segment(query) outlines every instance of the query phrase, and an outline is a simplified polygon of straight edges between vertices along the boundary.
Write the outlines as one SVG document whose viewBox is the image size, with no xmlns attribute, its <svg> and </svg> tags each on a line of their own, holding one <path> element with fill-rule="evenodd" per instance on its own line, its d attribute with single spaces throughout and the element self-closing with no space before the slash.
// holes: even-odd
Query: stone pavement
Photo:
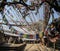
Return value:
<svg viewBox="0 0 60 51">
<path fill-rule="evenodd" d="M 51 48 L 47 48 L 46 46 L 39 44 L 27 44 L 24 51 L 53 51 L 55 50 Z M 56 51 L 58 51 L 57 49 Z"/>
</svg>

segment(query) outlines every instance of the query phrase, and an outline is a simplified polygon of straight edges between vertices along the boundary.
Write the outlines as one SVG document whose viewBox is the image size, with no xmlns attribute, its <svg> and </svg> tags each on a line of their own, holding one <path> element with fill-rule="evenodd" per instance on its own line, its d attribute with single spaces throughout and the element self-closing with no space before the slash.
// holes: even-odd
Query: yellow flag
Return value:
<svg viewBox="0 0 60 51">
<path fill-rule="evenodd" d="M 40 32 L 39 37 L 42 38 L 43 36 L 42 32 Z"/>
</svg>

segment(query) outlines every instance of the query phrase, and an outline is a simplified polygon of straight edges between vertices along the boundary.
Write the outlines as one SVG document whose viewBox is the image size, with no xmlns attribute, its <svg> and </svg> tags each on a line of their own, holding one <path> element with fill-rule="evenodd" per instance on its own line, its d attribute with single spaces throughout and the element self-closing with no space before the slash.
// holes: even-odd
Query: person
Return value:
<svg viewBox="0 0 60 51">
<path fill-rule="evenodd" d="M 57 31 L 54 23 L 52 23 L 51 26 L 50 35 L 48 35 L 52 38 L 55 37 L 56 31 Z"/>
<path fill-rule="evenodd" d="M 47 45 L 47 40 L 48 42 L 47 37 L 45 34 L 43 37 L 44 41 L 44 45 Z"/>
<path fill-rule="evenodd" d="M 49 39 L 51 42 L 55 42 L 58 38 L 58 35 L 59 33 L 57 29 L 57 25 L 58 23 L 56 19 L 54 20 L 53 21 L 50 26 L 50 30 L 48 34 L 49 38 Z M 58 27 L 58 29 L 59 29 L 59 28 Z"/>
</svg>

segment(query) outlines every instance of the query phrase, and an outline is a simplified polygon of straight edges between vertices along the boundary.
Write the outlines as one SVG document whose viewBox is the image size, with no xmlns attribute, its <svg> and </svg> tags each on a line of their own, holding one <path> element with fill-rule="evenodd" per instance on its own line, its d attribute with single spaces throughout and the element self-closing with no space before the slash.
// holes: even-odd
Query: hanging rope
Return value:
<svg viewBox="0 0 60 51">
<path fill-rule="evenodd" d="M 29 12 L 29 17 L 32 23 L 33 23 L 33 21 Z"/>
<path fill-rule="evenodd" d="M 6 15 L 17 25 L 15 26 L 18 26 L 16 22 L 10 17 L 11 15 L 10 16 Z M 21 28 L 23 30 L 26 32 L 25 30 Z M 7 11 L 8 11 L 8 10 L 7 9 Z"/>
<path fill-rule="evenodd" d="M 23 16 L 20 10 L 19 11 L 21 14 L 24 21 L 25 19 L 25 21 L 30 28 L 32 31 L 32 29 L 29 24 Z"/>
</svg>

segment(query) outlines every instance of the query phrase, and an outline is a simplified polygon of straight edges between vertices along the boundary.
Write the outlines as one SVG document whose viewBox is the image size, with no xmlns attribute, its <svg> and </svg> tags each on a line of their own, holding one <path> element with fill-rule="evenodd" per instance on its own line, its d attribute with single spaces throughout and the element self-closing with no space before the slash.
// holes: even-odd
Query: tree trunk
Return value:
<svg viewBox="0 0 60 51">
<path fill-rule="evenodd" d="M 45 30 L 48 24 L 50 16 L 49 7 L 49 6 L 46 2 L 44 5 L 44 16 L 43 27 L 43 32 Z"/>
</svg>

